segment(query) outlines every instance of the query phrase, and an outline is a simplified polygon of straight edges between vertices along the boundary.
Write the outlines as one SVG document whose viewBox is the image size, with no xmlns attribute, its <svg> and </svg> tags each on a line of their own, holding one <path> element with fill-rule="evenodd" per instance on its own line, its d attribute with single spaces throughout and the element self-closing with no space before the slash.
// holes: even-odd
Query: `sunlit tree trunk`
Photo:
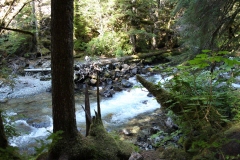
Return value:
<svg viewBox="0 0 240 160">
<path fill-rule="evenodd" d="M 133 34 L 131 35 L 130 36 L 130 41 L 132 45 L 132 52 L 135 53 L 136 51 L 136 36 L 137 35 Z"/>
<path fill-rule="evenodd" d="M 38 38 L 38 26 L 36 14 L 35 5 L 35 0 L 34 0 L 31 2 L 32 10 L 32 25 L 34 32 L 34 34 L 32 42 L 33 43 L 32 46 L 32 52 L 37 52 L 38 50 L 38 42 L 37 44 L 38 40 L 37 42 Z"/>
<path fill-rule="evenodd" d="M 5 149 L 8 145 L 8 143 L 5 135 L 3 122 L 2 117 L 1 110 L 0 113 L 0 148 Z"/>
<path fill-rule="evenodd" d="M 137 10 L 135 6 L 136 6 L 136 0 L 131 0 L 132 6 L 131 10 L 133 15 L 131 19 L 131 27 L 132 25 L 131 29 L 132 31 L 136 30 L 137 26 L 136 19 Z M 136 52 L 137 42 L 136 34 L 132 33 L 130 36 L 130 41 L 132 45 L 132 52 L 134 53 Z"/>
<path fill-rule="evenodd" d="M 99 29 L 98 31 L 101 37 L 102 36 L 104 35 L 104 27 L 103 16 L 102 9 L 102 5 L 100 0 L 97 0 L 98 4 L 98 8 L 96 9 L 98 12 L 97 17 L 98 15 L 99 22 L 99 26 L 100 24 Z"/>
<path fill-rule="evenodd" d="M 77 134 L 76 120 L 75 111 L 74 86 L 73 79 L 74 70 L 73 69 L 73 0 L 51 0 L 51 56 L 52 78 L 52 94 L 53 128 L 53 132 L 62 131 L 64 132 L 62 136 L 66 141 L 76 138 Z"/>
</svg>

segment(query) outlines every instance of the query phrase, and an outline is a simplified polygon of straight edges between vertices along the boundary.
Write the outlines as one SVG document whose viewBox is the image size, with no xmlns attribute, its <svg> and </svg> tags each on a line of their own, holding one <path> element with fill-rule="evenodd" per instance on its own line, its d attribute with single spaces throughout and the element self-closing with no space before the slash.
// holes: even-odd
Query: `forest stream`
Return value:
<svg viewBox="0 0 240 160">
<path fill-rule="evenodd" d="M 32 154 L 35 152 L 34 146 L 40 147 L 40 143 L 35 140 L 45 140 L 49 135 L 53 128 L 52 120 L 51 93 L 49 92 L 42 92 L 42 93 L 29 96 L 24 97 L 26 98 L 13 98 L 8 100 L 4 103 L 0 103 L 2 107 L 11 118 L 11 120 L 15 127 L 19 136 L 15 136 L 9 139 L 10 145 L 18 147 L 21 153 Z M 145 88 L 134 87 L 131 89 L 115 93 L 113 97 L 109 98 L 102 98 L 100 104 L 101 102 L 101 109 L 103 122 L 105 127 L 107 131 L 115 131 L 119 132 L 120 128 L 128 127 L 128 121 L 135 118 L 139 121 L 141 120 L 141 116 L 139 117 L 140 114 L 146 115 L 151 113 L 155 110 L 160 108 L 160 106 L 157 102 L 154 97 L 147 96 L 149 92 Z M 84 105 L 84 93 L 75 93 L 76 109 L 76 117 L 78 130 L 85 136 L 85 114 L 82 108 Z M 94 110 L 97 106 L 95 94 L 90 94 L 90 104 L 92 116 L 94 114 Z M 23 88 L 14 92 L 14 90 L 12 94 L 19 92 L 18 94 L 26 94 L 27 96 L 27 92 L 31 92 L 31 90 L 25 90 Z M 162 76 L 156 75 L 151 77 L 151 81 L 159 81 Z M 136 81 L 135 77 L 128 80 L 136 85 L 140 85 Z M 41 88 L 43 88 L 50 84 L 50 81 L 45 82 Z M 139 126 L 131 126 L 134 128 L 139 128 Z M 30 85 L 30 77 L 27 84 Z M 32 88 L 38 88 L 36 85 Z M 16 95 L 11 97 L 17 97 Z"/>
</svg>

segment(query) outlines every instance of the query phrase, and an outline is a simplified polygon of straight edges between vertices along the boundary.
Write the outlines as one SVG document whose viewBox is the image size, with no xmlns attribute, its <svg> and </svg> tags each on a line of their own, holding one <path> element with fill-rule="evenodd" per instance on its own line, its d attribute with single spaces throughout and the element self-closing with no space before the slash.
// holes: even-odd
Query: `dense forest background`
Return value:
<svg viewBox="0 0 240 160">
<path fill-rule="evenodd" d="M 82 58 L 86 56 L 96 57 L 100 56 L 111 57 L 119 57 L 141 53 L 150 53 L 165 50 L 178 50 L 177 54 L 167 58 L 174 62 L 160 71 L 175 77 L 162 87 L 160 83 L 156 85 L 146 81 L 139 76 L 137 77 L 141 84 L 148 89 L 179 127 L 181 131 L 172 132 L 168 138 L 181 134 L 181 148 L 176 151 L 172 148 L 167 148 L 165 152 L 169 159 L 176 159 L 180 156 L 189 159 L 215 158 L 220 159 L 239 159 L 238 143 L 240 135 L 239 122 L 239 89 L 233 88 L 232 83 L 239 83 L 240 29 L 239 25 L 240 21 L 240 0 L 197 0 L 193 1 L 187 0 L 108 0 L 86 0 L 82 1 L 74 0 L 73 38 L 74 56 Z M 22 60 L 40 58 L 46 56 L 55 56 L 54 60 L 61 59 L 52 49 L 59 50 L 61 56 L 66 56 L 61 52 L 61 48 L 66 46 L 57 46 L 56 37 L 51 45 L 52 32 L 64 45 L 65 30 L 57 26 L 51 22 L 51 0 L 38 1 L 32 0 L 1 0 L 0 5 L 0 63 L 1 67 L 0 71 L 1 85 L 9 82 L 9 75 L 14 73 L 21 74 L 22 70 L 26 67 Z M 96 143 L 89 139 L 84 142 L 76 138 L 81 146 L 69 144 L 79 151 L 83 145 L 86 153 L 97 153 L 82 144 L 96 145 Z M 56 143 L 51 151 L 55 157 L 63 156 L 58 153 L 59 145 L 64 154 L 63 144 Z M 90 136 L 95 136 L 98 131 L 104 133 L 103 129 L 99 129 L 100 121 L 95 121 L 95 130 L 90 132 Z M 5 152 L 6 144 L 5 138 L 0 140 L 0 151 Z M 81 156 L 82 152 L 67 151 L 68 156 Z M 76 128 L 71 128 L 73 134 L 77 137 Z M 125 152 L 121 152 L 120 156 L 126 156 Z M 74 113 L 74 108 L 67 113 Z M 55 29 L 63 33 L 55 33 Z M 59 129 L 63 126 L 57 123 Z M 0 138 L 5 137 L 0 132 Z M 118 145 L 110 143 L 119 149 Z M 53 66 L 57 66 L 56 60 Z M 62 40 L 60 34 L 64 35 Z M 68 52 L 66 48 L 62 50 Z M 65 124 L 65 128 L 70 127 Z M 0 131 L 4 128 L 0 126 Z"/>
<path fill-rule="evenodd" d="M 202 49 L 219 50 L 226 50 L 228 49 L 236 51 L 239 45 L 238 40 L 239 27 L 238 22 L 239 16 L 238 1 L 223 1 L 219 2 L 211 1 L 203 1 L 189 2 L 185 0 L 177 1 L 172 0 L 130 1 L 113 0 L 109 1 L 89 1 L 74 1 L 74 47 L 76 54 L 84 52 L 89 55 L 95 55 L 120 56 L 157 49 L 166 48 L 176 48 L 180 46 L 191 50 L 191 54 L 201 52 Z M 1 40 L 0 38 L 2 58 L 11 55 L 16 55 L 28 57 L 33 57 L 50 54 L 50 1 L 1 1 Z"/>
</svg>

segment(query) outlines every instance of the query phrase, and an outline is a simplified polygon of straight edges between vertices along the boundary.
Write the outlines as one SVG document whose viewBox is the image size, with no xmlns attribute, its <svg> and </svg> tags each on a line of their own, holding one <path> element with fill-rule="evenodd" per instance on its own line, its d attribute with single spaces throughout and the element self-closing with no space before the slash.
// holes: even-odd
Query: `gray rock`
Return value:
<svg viewBox="0 0 240 160">
<path fill-rule="evenodd" d="M 125 79 L 122 79 L 121 84 L 123 87 L 129 88 L 133 86 L 133 83 L 130 82 Z"/>
<path fill-rule="evenodd" d="M 143 160 L 143 156 L 140 154 L 136 152 L 133 152 L 130 157 L 129 160 Z"/>
</svg>

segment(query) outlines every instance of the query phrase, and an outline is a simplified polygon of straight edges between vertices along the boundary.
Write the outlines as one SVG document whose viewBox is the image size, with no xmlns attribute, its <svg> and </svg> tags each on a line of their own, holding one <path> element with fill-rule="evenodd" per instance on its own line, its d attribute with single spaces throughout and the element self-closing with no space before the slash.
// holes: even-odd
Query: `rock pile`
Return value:
<svg viewBox="0 0 240 160">
<path fill-rule="evenodd" d="M 112 95 L 116 92 L 133 87 L 133 82 L 132 84 L 129 80 L 128 82 L 129 78 L 134 76 L 137 74 L 153 74 L 152 68 L 148 66 L 144 66 L 143 64 L 139 63 L 133 63 L 129 64 L 121 62 L 112 63 L 108 64 L 101 64 L 101 62 L 93 62 L 81 63 L 79 62 L 75 64 L 74 69 L 75 70 L 74 77 L 74 81 L 76 85 L 76 89 L 80 89 L 84 88 L 84 84 L 88 82 L 88 85 L 93 86 L 93 87 L 97 85 L 97 77 L 99 74 L 99 84 L 102 88 L 101 93 L 102 96 L 107 97 L 112 97 Z"/>
</svg>

